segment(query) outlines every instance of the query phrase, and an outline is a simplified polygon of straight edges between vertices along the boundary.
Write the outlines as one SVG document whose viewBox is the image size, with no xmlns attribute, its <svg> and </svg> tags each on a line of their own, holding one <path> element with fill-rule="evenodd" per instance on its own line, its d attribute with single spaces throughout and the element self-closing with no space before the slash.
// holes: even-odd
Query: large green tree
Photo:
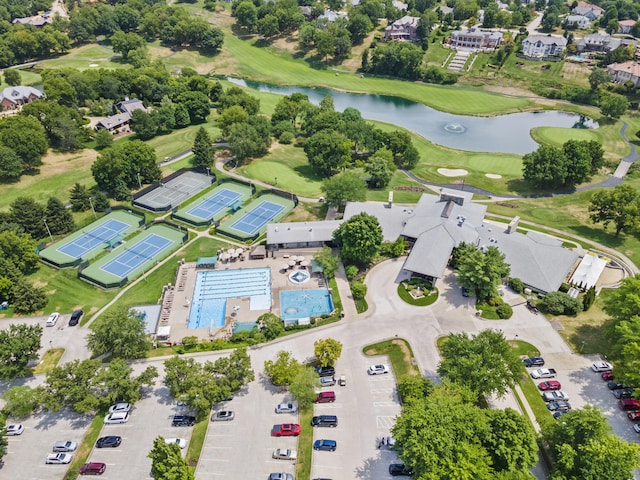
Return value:
<svg viewBox="0 0 640 480">
<path fill-rule="evenodd" d="M 523 164 L 523 176 L 526 181 L 539 188 L 549 189 L 565 185 L 567 174 L 566 158 L 563 151 L 560 147 L 546 145 L 542 145 L 535 151 L 524 155 L 522 160 Z"/>
<path fill-rule="evenodd" d="M 467 244 L 463 249 L 464 253 L 460 254 L 457 260 L 458 275 L 457 280 L 460 285 L 470 291 L 474 292 L 479 299 L 485 299 L 493 297 L 497 295 L 497 288 L 505 277 L 509 276 L 510 270 L 509 264 L 506 263 L 504 254 L 499 251 L 497 247 L 491 246 L 484 250 L 481 250 L 475 246 Z"/>
<path fill-rule="evenodd" d="M 38 351 L 41 346 L 42 327 L 40 325 L 14 324 L 10 324 L 8 328 L 0 331 L 0 378 L 4 380 L 9 380 L 26 374 L 28 370 L 27 366 L 30 361 L 38 358 Z"/>
<path fill-rule="evenodd" d="M 0 145 L 0 181 L 5 182 L 13 182 L 19 180 L 23 172 L 23 162 L 15 151 L 8 147 Z"/>
<path fill-rule="evenodd" d="M 101 393 L 100 398 L 101 404 L 105 407 L 120 402 L 136 403 L 142 397 L 142 389 L 153 385 L 158 375 L 157 370 L 155 366 L 148 366 L 139 376 L 133 376 L 133 370 L 124 359 L 118 358 L 111 361 L 106 368 L 103 368 L 97 372 L 94 382 L 99 388 Z"/>
<path fill-rule="evenodd" d="M 212 141 L 207 131 L 202 127 L 200 127 L 196 135 L 192 149 L 194 155 L 193 162 L 194 167 L 207 168 L 211 168 L 213 162 L 215 150 L 212 144 Z"/>
<path fill-rule="evenodd" d="M 87 346 L 95 356 L 110 354 L 115 358 L 131 359 L 144 357 L 151 344 L 145 330 L 145 324 L 139 313 L 122 306 L 113 309 L 105 314 L 92 325 L 93 332 L 88 335 Z"/>
<path fill-rule="evenodd" d="M 0 415 L 0 463 L 2 459 L 7 452 L 8 442 L 8 438 L 6 435 L 6 418 L 4 415 Z"/>
<path fill-rule="evenodd" d="M 43 388 L 42 401 L 45 409 L 56 412 L 68 406 L 78 413 L 85 413 L 95 411 L 100 407 L 100 401 L 95 383 L 97 373 L 101 366 L 100 360 L 88 360 L 74 360 L 53 368 L 47 372 Z"/>
<path fill-rule="evenodd" d="M 438 368 L 438 373 L 447 380 L 466 386 L 478 396 L 493 395 L 504 396 L 519 380 L 523 371 L 522 363 L 506 340 L 502 331 L 486 329 L 475 335 L 470 336 L 466 333 L 450 334 L 440 347 L 442 360 Z"/>
<path fill-rule="evenodd" d="M 39 266 L 39 256 L 36 252 L 37 242 L 31 238 L 28 234 L 18 234 L 10 230 L 0 232 L 0 258 L 4 264 L 2 274 L 6 274 L 9 269 L 5 263 L 8 262 L 22 274 L 27 275 L 36 271 Z"/>
<path fill-rule="evenodd" d="M 10 204 L 10 214 L 13 222 L 21 226 L 23 230 L 35 239 L 41 239 L 48 235 L 44 221 L 45 219 L 45 207 L 31 198 L 27 197 L 18 197 Z"/>
<path fill-rule="evenodd" d="M 299 409 L 305 409 L 311 407 L 317 395 L 316 392 L 318 385 L 319 375 L 310 367 L 301 367 L 293 377 L 288 388 L 292 396 L 298 404 Z"/>
<path fill-rule="evenodd" d="M 322 188 L 325 193 L 326 202 L 330 205 L 338 207 L 343 207 L 349 201 L 363 202 L 366 198 L 366 182 L 356 173 L 351 171 L 347 171 L 323 180 Z"/>
<path fill-rule="evenodd" d="M 91 196 L 86 186 L 82 185 L 78 183 L 75 183 L 72 188 L 70 194 L 70 201 L 73 211 L 78 212 L 82 212 L 88 210 L 91 206 L 90 200 Z"/>
<path fill-rule="evenodd" d="M 339 341 L 332 338 L 327 338 L 323 339 L 320 339 L 314 342 L 314 354 L 321 366 L 334 366 L 342 352 L 342 343 Z"/>
<path fill-rule="evenodd" d="M 159 480 L 194 480 L 195 476 L 194 471 L 189 465 L 186 459 L 182 457 L 179 446 L 173 443 L 168 445 L 162 436 L 159 436 L 154 439 L 153 448 L 147 456 L 152 459 L 151 473 L 154 479 Z"/>
<path fill-rule="evenodd" d="M 47 203 L 45 214 L 48 226 L 52 234 L 55 235 L 64 234 L 72 232 L 76 227 L 71 213 L 57 197 L 50 197 Z"/>
<path fill-rule="evenodd" d="M 352 217 L 343 223 L 333 232 L 333 239 L 335 243 L 339 248 L 341 257 L 344 263 L 351 264 L 363 267 L 369 266 L 379 253 L 382 244 L 383 238 L 382 230 L 376 217 L 363 212 Z"/>
<path fill-rule="evenodd" d="M 393 155 L 390 150 L 383 148 L 374 153 L 367 161 L 365 167 L 365 171 L 370 177 L 369 184 L 375 188 L 385 188 L 389 183 L 395 170 Z"/>
<path fill-rule="evenodd" d="M 292 355 L 290 351 L 279 351 L 276 356 L 276 360 L 268 360 L 264 362 L 264 369 L 265 373 L 270 380 L 272 384 L 279 386 L 286 386 L 290 385 L 302 366 Z"/>
<path fill-rule="evenodd" d="M 612 119 L 618 119 L 626 112 L 629 106 L 629 103 L 626 97 L 622 95 L 611 93 L 607 93 L 602 96 L 600 100 L 600 110 L 603 115 Z"/>
<path fill-rule="evenodd" d="M 43 127 L 35 117 L 23 115 L 16 115 L 18 116 L 4 117 L 0 122 L 0 144 L 10 148 L 20 157 L 23 163 L 24 171 L 32 173 L 37 172 L 38 168 L 41 164 L 41 158 L 48 148 L 48 143 L 47 136 Z"/>
<path fill-rule="evenodd" d="M 589 208 L 590 216 L 591 220 L 595 223 L 602 223 L 605 229 L 611 223 L 614 225 L 616 238 L 624 230 L 630 232 L 636 230 L 640 224 L 640 196 L 637 189 L 631 185 L 627 184 L 621 184 L 612 189 L 602 189 L 593 194 Z"/>
<path fill-rule="evenodd" d="M 342 134 L 333 130 L 322 130 L 308 137 L 304 145 L 304 150 L 308 158 L 310 164 L 320 173 L 327 176 L 333 175 L 347 166 L 351 158 L 352 142 Z"/>
<path fill-rule="evenodd" d="M 24 417 L 29 415 L 34 412 L 41 402 L 42 390 L 38 387 L 34 388 L 24 385 L 17 385 L 8 389 L 2 394 L 2 398 L 5 402 L 3 410 L 9 415 L 16 417 Z"/>
<path fill-rule="evenodd" d="M 35 286 L 35 285 L 25 278 L 19 278 L 14 284 L 11 292 L 12 304 L 15 312 L 21 314 L 26 314 L 33 313 L 44 308 L 47 304 L 48 298 L 44 288 Z"/>
<path fill-rule="evenodd" d="M 333 278 L 339 266 L 339 262 L 338 258 L 330 247 L 325 246 L 314 255 L 313 259 L 317 262 L 322 266 L 324 275 L 328 278 Z"/>
</svg>

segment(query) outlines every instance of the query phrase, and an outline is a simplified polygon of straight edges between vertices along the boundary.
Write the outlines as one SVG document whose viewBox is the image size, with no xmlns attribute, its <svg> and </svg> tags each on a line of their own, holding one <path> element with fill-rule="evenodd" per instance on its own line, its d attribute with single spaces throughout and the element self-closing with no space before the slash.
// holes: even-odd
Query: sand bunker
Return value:
<svg viewBox="0 0 640 480">
<path fill-rule="evenodd" d="M 88 65 L 91 67 L 97 67 L 100 65 L 93 63 Z"/>
<path fill-rule="evenodd" d="M 485 174 L 486 177 L 492 179 L 498 179 L 502 178 L 502 175 L 496 174 L 486 173 L 488 174 Z"/>
<path fill-rule="evenodd" d="M 456 169 L 440 168 L 436 171 L 440 174 L 444 176 L 451 177 L 455 177 L 464 176 L 468 175 L 468 171 L 467 171 L 463 169 Z"/>
</svg>

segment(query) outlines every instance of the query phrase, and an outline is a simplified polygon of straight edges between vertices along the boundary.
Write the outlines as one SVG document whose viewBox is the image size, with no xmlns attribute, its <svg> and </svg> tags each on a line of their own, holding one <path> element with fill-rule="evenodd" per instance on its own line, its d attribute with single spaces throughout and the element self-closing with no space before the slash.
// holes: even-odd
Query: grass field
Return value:
<svg viewBox="0 0 640 480">
<path fill-rule="evenodd" d="M 36 375 L 39 374 L 45 374 L 52 369 L 56 367 L 65 350 L 64 348 L 53 348 L 46 351 L 43 356 L 40 364 L 32 368 L 32 374 Z"/>
<path fill-rule="evenodd" d="M 418 375 L 420 371 L 414 356 L 410 344 L 406 339 L 398 338 L 385 341 L 363 347 L 363 353 L 368 356 L 388 355 L 390 362 L 397 380 L 406 375 Z"/>
<path fill-rule="evenodd" d="M 540 127 L 532 130 L 532 136 L 536 142 L 556 146 L 560 146 L 569 140 L 588 141 L 599 141 L 600 137 L 596 130 L 567 128 L 551 127 Z"/>
</svg>

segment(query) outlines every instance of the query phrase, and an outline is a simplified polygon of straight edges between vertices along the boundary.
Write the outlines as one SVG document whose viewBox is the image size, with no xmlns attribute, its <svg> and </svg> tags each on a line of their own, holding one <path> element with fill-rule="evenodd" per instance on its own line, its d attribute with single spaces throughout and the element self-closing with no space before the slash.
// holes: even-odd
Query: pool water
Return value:
<svg viewBox="0 0 640 480">
<path fill-rule="evenodd" d="M 189 317 L 188 328 L 219 328 L 224 326 L 228 298 L 250 298 L 250 310 L 268 310 L 271 306 L 271 272 L 269 268 L 246 269 L 215 271 L 201 271 L 197 273 Z"/>
<path fill-rule="evenodd" d="M 329 314 L 333 311 L 334 307 L 332 299 L 328 289 L 322 288 L 320 289 L 288 290 L 282 290 L 280 293 L 280 315 L 283 320 L 291 320 L 312 317 L 317 317 L 325 314 Z"/>
</svg>

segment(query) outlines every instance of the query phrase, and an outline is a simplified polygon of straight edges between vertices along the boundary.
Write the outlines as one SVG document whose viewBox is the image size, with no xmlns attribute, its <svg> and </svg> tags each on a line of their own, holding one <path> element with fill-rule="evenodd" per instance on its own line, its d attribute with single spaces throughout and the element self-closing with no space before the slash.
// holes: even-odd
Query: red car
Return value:
<svg viewBox="0 0 640 480">
<path fill-rule="evenodd" d="M 281 424 L 277 425 L 274 425 L 271 432 L 273 436 L 298 436 L 301 432 L 301 426 L 298 424 Z"/>
<path fill-rule="evenodd" d="M 106 464 L 101 462 L 92 462 L 88 463 L 85 463 L 80 469 L 79 473 L 82 475 L 101 475 L 105 472 L 106 468 Z"/>
<path fill-rule="evenodd" d="M 560 390 L 561 388 L 561 384 L 559 381 L 553 380 L 549 380 L 551 381 L 547 381 L 541 382 L 538 386 L 539 390 L 544 391 Z"/>
<path fill-rule="evenodd" d="M 627 413 L 627 416 L 629 420 L 634 421 L 639 421 L 640 419 L 640 412 L 636 412 L 631 412 Z"/>
<path fill-rule="evenodd" d="M 614 378 L 613 372 L 609 371 L 605 372 L 604 371 L 601 375 L 602 380 L 607 381 L 613 380 Z"/>
</svg>

